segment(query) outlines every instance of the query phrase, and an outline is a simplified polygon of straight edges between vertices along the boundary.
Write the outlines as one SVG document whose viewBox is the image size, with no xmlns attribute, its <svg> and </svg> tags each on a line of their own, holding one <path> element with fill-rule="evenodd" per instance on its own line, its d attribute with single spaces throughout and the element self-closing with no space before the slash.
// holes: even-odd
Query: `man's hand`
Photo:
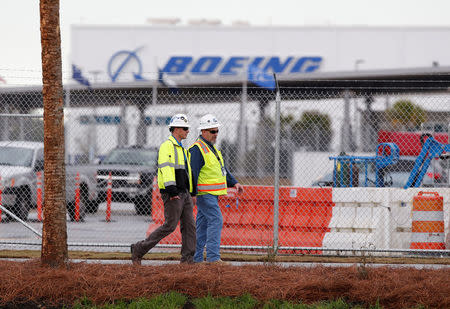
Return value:
<svg viewBox="0 0 450 309">
<path fill-rule="evenodd" d="M 194 205 L 196 205 L 197 196 L 196 198 L 196 196 L 192 196 L 192 200 Z"/>
<path fill-rule="evenodd" d="M 234 186 L 234 188 L 238 189 L 237 190 L 237 193 L 240 194 L 244 192 L 244 188 L 240 183 L 236 183 Z"/>
<path fill-rule="evenodd" d="M 178 200 L 181 198 L 177 195 L 175 196 L 170 197 L 170 201 L 171 200 L 179 199 Z"/>
</svg>

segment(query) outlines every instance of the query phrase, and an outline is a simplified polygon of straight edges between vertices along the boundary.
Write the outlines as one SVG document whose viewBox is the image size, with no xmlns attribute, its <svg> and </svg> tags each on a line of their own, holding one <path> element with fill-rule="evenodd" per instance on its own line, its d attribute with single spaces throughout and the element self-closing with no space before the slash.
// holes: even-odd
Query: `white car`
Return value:
<svg viewBox="0 0 450 309">
<path fill-rule="evenodd" d="M 44 177 L 43 173 L 44 165 L 44 146 L 42 142 L 19 141 L 2 141 L 0 144 L 0 172 L 2 192 L 2 205 L 12 212 L 18 217 L 23 220 L 27 220 L 30 209 L 36 205 L 38 193 L 38 173 L 41 173 L 41 181 L 42 199 L 44 196 Z M 80 166 L 66 166 L 66 192 L 67 208 L 72 219 L 74 218 L 74 213 L 76 181 L 77 172 L 79 174 L 80 204 L 80 210 L 81 220 L 84 215 L 86 206 L 89 202 L 96 199 L 96 191 L 95 172 L 92 168 Z"/>
</svg>

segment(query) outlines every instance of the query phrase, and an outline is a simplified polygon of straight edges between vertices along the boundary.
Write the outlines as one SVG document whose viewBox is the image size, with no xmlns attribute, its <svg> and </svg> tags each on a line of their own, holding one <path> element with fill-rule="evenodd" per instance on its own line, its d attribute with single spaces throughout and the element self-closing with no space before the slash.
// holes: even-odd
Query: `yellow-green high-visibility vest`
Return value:
<svg viewBox="0 0 450 309">
<path fill-rule="evenodd" d="M 226 173 L 225 172 L 224 161 L 221 152 L 213 145 L 215 152 L 216 150 L 217 156 L 213 152 L 205 142 L 199 139 L 190 147 L 198 147 L 203 157 L 205 164 L 200 170 L 197 185 L 198 195 L 208 194 L 215 195 L 226 195 L 227 193 Z"/>
<path fill-rule="evenodd" d="M 162 143 L 159 149 L 158 158 L 158 185 L 160 189 L 164 189 L 168 186 L 172 185 L 176 185 L 175 170 L 187 170 L 189 181 L 189 192 L 193 193 L 192 176 L 192 172 L 189 161 L 189 152 L 185 148 L 181 147 L 173 136 L 170 136 L 166 141 Z M 185 155 L 187 159 L 187 166 L 185 166 Z"/>
</svg>

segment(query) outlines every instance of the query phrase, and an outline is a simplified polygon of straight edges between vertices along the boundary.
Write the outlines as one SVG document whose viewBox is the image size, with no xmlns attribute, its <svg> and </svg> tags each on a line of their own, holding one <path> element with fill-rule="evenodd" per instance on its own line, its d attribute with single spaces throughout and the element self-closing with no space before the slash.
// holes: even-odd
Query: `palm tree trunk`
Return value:
<svg viewBox="0 0 450 309">
<path fill-rule="evenodd" d="M 59 21 L 59 0 L 40 0 L 40 18 L 42 54 L 44 121 L 44 190 L 45 194 L 44 209 L 44 219 L 42 237 L 41 263 L 54 267 L 65 266 L 68 260 L 65 194 L 65 168 L 63 102 L 60 28 Z"/>
</svg>

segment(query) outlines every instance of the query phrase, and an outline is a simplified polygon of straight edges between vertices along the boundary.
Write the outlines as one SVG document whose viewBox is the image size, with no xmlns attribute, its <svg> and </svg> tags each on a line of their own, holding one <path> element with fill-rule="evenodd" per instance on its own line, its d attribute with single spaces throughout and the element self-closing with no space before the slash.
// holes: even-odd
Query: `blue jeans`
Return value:
<svg viewBox="0 0 450 309">
<path fill-rule="evenodd" d="M 207 194 L 197 196 L 197 207 L 196 228 L 197 234 L 196 249 L 194 257 L 194 262 L 203 262 L 203 253 L 206 244 L 206 258 L 207 262 L 213 262 L 220 259 L 220 244 L 223 219 L 218 202 L 218 196 Z"/>
</svg>

